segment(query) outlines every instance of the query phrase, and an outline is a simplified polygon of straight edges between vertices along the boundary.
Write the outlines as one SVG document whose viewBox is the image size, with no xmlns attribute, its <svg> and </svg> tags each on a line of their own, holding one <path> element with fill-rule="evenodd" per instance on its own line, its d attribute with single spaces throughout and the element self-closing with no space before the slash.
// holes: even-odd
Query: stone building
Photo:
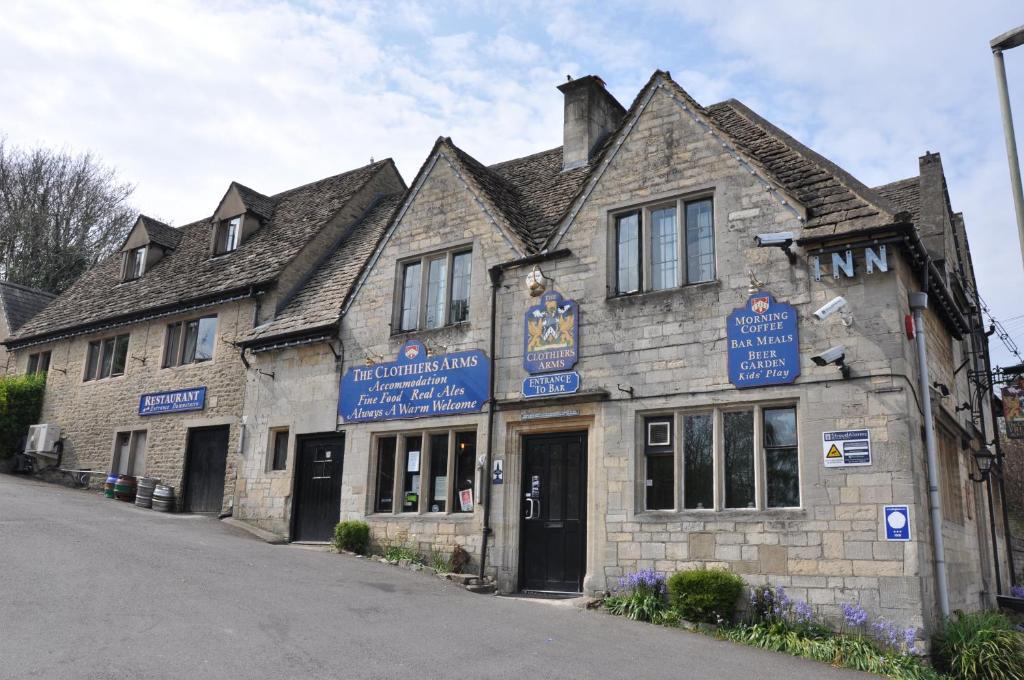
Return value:
<svg viewBox="0 0 1024 680">
<path fill-rule="evenodd" d="M 42 421 L 60 426 L 64 439 L 62 467 L 157 477 L 178 490 L 179 504 L 187 511 L 221 512 L 233 503 L 246 379 L 245 361 L 236 343 L 252 329 L 284 308 L 328 252 L 342 247 L 382 196 L 404 191 L 405 185 L 392 161 L 385 160 L 274 195 L 264 195 L 233 181 L 211 216 L 176 229 L 146 216 L 140 216 L 119 251 L 90 270 L 5 342 L 20 370 L 31 365 L 33 355 L 49 358 Z"/>
<path fill-rule="evenodd" d="M 55 296 L 50 293 L 7 281 L 0 281 L 0 343 L 5 340 L 45 307 Z M 16 366 L 11 355 L 6 348 L 0 345 L 0 375 L 11 374 L 45 372 L 48 367 L 49 355 L 42 353 L 27 357 L 25 367 Z"/>
<path fill-rule="evenodd" d="M 236 515 L 294 540 L 325 540 L 337 519 L 366 519 L 377 545 L 404 543 L 424 554 L 461 545 L 502 590 L 606 592 L 626 573 L 645 567 L 667 572 L 699 566 L 725 566 L 752 583 L 782 584 L 832 617 L 851 599 L 904 625 L 931 626 L 939 609 L 932 527 L 942 533 L 950 606 L 972 610 L 993 602 L 995 569 L 981 518 L 983 491 L 970 480 L 973 457 L 993 433 L 990 399 L 972 397 L 963 365 L 978 362 L 984 346 L 964 219 L 951 209 L 939 154 L 924 154 L 918 176 L 872 189 L 734 100 L 703 107 L 659 70 L 625 109 L 593 75 L 564 83 L 564 144 L 527 157 L 485 167 L 445 137 L 438 140 L 404 197 L 381 207 L 358 250 L 335 252 L 288 307 L 239 339 L 249 361 Z M 942 516 L 930 515 L 926 438 L 934 441 Z M 923 392 L 916 334 L 925 333 L 928 377 Z M 923 319 L 915 328 L 911 299 Z"/>
</svg>

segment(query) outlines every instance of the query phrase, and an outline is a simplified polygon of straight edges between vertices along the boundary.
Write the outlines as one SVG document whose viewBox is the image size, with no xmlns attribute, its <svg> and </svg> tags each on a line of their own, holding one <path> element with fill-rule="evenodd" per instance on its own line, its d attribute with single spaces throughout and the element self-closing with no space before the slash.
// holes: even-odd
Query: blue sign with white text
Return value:
<svg viewBox="0 0 1024 680">
<path fill-rule="evenodd" d="M 526 377 L 523 382 L 522 391 L 523 396 L 527 398 L 535 397 L 552 396 L 563 394 L 571 394 L 578 391 L 580 384 L 580 375 L 575 371 L 564 373 L 548 374 Z"/>
<path fill-rule="evenodd" d="M 490 368 L 486 353 L 476 350 L 430 356 L 421 342 L 411 339 L 400 347 L 396 361 L 363 367 L 359 366 L 352 367 L 344 374 L 340 389 L 338 413 L 346 422 L 367 422 L 480 412 L 488 396 Z"/>
<path fill-rule="evenodd" d="M 139 404 L 138 415 L 143 416 L 176 412 L 203 410 L 205 405 L 206 386 L 194 388 L 141 395 Z"/>
<path fill-rule="evenodd" d="M 550 291 L 541 295 L 539 303 L 526 311 L 524 322 L 524 367 L 527 373 L 535 374 L 570 370 L 578 361 L 578 307 L 575 301 L 565 300 L 557 291 Z"/>
<path fill-rule="evenodd" d="M 909 509 L 907 505 L 890 505 L 884 507 L 883 511 L 886 536 L 886 540 L 891 541 L 910 541 L 911 537 L 909 517 Z"/>
<path fill-rule="evenodd" d="M 743 307 L 734 310 L 727 319 L 727 342 L 729 381 L 737 387 L 744 388 L 791 383 L 800 375 L 800 365 L 797 312 L 794 306 L 776 301 L 769 293 L 758 293 L 751 296 Z"/>
</svg>

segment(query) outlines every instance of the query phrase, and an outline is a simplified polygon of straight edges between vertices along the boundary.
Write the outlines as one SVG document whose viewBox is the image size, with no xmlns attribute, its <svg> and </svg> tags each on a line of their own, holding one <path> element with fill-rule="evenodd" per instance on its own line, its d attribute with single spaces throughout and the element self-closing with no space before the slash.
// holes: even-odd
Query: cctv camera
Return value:
<svg viewBox="0 0 1024 680">
<path fill-rule="evenodd" d="M 815 311 L 813 314 L 818 320 L 825 320 L 834 313 L 846 307 L 847 302 L 843 296 L 837 296 Z"/>
<path fill-rule="evenodd" d="M 835 363 L 841 365 L 845 358 L 845 347 L 842 345 L 837 345 L 829 348 L 817 355 L 811 357 L 812 361 L 819 366 L 824 366 Z"/>
<path fill-rule="evenodd" d="M 792 244 L 794 237 L 793 232 L 780 232 L 760 234 L 754 237 L 758 247 L 787 247 Z"/>
</svg>

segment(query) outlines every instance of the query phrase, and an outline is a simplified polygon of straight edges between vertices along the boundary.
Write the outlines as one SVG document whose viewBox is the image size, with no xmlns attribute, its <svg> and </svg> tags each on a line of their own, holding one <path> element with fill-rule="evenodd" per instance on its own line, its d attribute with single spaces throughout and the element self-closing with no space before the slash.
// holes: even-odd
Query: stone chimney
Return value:
<svg viewBox="0 0 1024 680">
<path fill-rule="evenodd" d="M 563 170 L 577 168 L 588 164 L 604 139 L 619 123 L 626 113 L 624 108 L 605 88 L 605 84 L 598 76 L 588 75 L 562 84 L 557 88 L 564 93 Z"/>
<path fill-rule="evenodd" d="M 918 228 L 923 242 L 933 259 L 948 259 L 953 255 L 947 252 L 946 238 L 952 227 L 950 214 L 948 193 L 940 154 L 927 152 L 919 160 L 920 218 Z"/>
</svg>

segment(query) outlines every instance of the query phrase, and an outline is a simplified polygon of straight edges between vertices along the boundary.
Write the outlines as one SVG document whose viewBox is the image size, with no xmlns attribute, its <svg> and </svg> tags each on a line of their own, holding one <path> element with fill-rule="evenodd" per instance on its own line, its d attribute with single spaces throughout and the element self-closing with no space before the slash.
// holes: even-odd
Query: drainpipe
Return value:
<svg viewBox="0 0 1024 680">
<path fill-rule="evenodd" d="M 489 376 L 486 461 L 483 473 L 480 477 L 484 504 L 483 511 L 483 524 L 479 575 L 482 579 L 485 575 L 485 569 L 488 539 L 491 532 L 489 525 L 492 489 L 490 481 L 490 472 L 493 458 L 494 426 L 494 416 L 496 405 L 495 393 L 496 371 L 496 314 L 497 292 L 502 280 L 504 271 L 503 266 L 499 265 L 489 269 L 491 285 L 489 342 Z"/>
<path fill-rule="evenodd" d="M 931 522 L 938 595 L 940 611 L 944 619 L 950 616 L 947 578 L 942 531 L 942 513 L 939 494 L 938 467 L 931 399 L 931 385 L 929 377 L 927 351 L 923 310 L 927 308 L 928 296 L 926 292 L 910 292 L 909 303 L 913 313 L 918 354 L 920 391 L 924 417 Z"/>
</svg>

